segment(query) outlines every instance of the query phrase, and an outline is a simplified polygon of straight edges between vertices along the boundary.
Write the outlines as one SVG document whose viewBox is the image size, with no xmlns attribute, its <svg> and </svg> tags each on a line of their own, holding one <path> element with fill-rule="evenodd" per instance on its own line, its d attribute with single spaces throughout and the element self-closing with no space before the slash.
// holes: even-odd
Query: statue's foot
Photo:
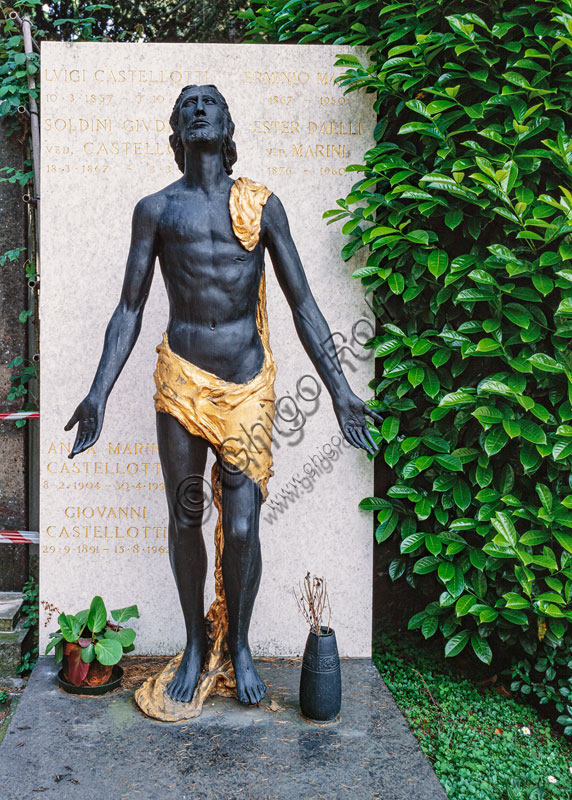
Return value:
<svg viewBox="0 0 572 800">
<path fill-rule="evenodd" d="M 255 704 L 261 701 L 265 694 L 266 690 L 266 686 L 260 677 L 255 667 L 249 647 L 247 645 L 237 650 L 236 654 L 231 654 L 237 685 L 237 695 L 240 702 L 246 704 Z"/>
<path fill-rule="evenodd" d="M 181 661 L 176 673 L 167 686 L 167 693 L 175 701 L 186 703 L 191 700 L 199 679 L 205 654 L 205 648 L 198 646 L 193 642 L 186 647 Z"/>
</svg>

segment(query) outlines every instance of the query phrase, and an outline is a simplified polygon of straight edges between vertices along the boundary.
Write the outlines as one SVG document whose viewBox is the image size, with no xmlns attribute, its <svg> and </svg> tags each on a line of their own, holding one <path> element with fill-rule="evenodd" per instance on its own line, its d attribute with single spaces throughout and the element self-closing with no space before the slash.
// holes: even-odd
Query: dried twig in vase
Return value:
<svg viewBox="0 0 572 800">
<path fill-rule="evenodd" d="M 310 627 L 316 634 L 320 634 L 322 627 L 326 628 L 325 633 L 329 633 L 331 617 L 331 609 L 325 579 L 310 575 L 307 571 L 303 583 L 299 583 L 299 595 L 294 589 L 293 591 L 298 607 Z M 327 610 L 328 618 L 327 626 L 322 626 L 322 619 Z"/>
</svg>

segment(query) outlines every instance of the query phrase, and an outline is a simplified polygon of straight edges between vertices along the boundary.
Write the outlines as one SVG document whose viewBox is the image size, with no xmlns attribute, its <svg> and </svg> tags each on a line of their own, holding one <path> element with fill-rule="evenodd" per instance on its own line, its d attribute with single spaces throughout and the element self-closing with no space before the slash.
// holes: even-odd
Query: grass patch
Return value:
<svg viewBox="0 0 572 800">
<path fill-rule="evenodd" d="M 420 652 L 417 644 L 383 635 L 376 642 L 374 661 L 400 709 L 406 718 L 422 749 L 430 761 L 450 800 L 572 800 L 572 744 L 559 734 L 536 710 L 500 693 L 495 688 L 485 687 L 459 674 L 436 653 Z"/>
</svg>

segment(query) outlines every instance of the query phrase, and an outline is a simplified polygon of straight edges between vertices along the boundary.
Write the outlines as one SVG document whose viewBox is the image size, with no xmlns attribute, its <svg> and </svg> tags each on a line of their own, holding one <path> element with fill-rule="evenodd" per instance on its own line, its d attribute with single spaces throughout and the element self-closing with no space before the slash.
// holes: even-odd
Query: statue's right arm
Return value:
<svg viewBox="0 0 572 800">
<path fill-rule="evenodd" d="M 133 214 L 131 242 L 120 300 L 111 318 L 106 330 L 103 350 L 90 391 L 77 408 L 65 427 L 66 431 L 70 430 L 78 423 L 78 429 L 74 445 L 69 455 L 70 458 L 92 446 L 98 439 L 101 431 L 107 400 L 114 385 L 137 340 L 141 327 L 143 312 L 151 288 L 157 245 L 157 224 L 161 209 L 161 201 L 157 194 L 139 200 Z"/>
</svg>

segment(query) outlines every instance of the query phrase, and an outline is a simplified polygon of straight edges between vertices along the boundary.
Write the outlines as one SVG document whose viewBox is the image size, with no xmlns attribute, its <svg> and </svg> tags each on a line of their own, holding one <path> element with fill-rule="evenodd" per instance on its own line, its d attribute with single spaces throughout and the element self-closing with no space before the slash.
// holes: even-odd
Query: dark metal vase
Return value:
<svg viewBox="0 0 572 800">
<path fill-rule="evenodd" d="M 340 664 L 335 633 L 331 628 L 322 627 L 320 635 L 311 630 L 307 639 L 303 658 L 300 683 L 300 706 L 302 715 L 312 722 L 319 723 L 325 723 L 336 719 L 340 711 L 341 705 L 341 677 Z"/>
</svg>

